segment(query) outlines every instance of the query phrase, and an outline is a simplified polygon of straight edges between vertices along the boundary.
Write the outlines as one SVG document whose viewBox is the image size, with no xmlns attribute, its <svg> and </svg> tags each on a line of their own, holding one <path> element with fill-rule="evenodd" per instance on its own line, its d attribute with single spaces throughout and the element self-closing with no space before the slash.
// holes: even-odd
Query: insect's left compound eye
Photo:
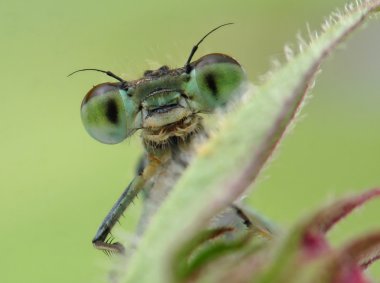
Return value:
<svg viewBox="0 0 380 283">
<path fill-rule="evenodd" d="M 125 93 L 125 90 L 121 89 L 118 84 L 107 83 L 103 83 L 92 88 L 83 99 L 81 107 L 81 117 L 84 125 L 88 133 L 94 138 L 102 143 L 111 144 L 115 144 L 121 142 L 128 136 L 127 119 L 124 105 L 122 97 Z"/>
<path fill-rule="evenodd" d="M 236 60 L 226 55 L 215 53 L 204 56 L 193 63 L 194 72 L 193 73 L 200 93 L 203 99 L 202 105 L 206 106 L 211 109 L 225 105 L 229 101 L 235 96 L 241 94 L 246 82 L 246 76 L 244 71 Z"/>
</svg>

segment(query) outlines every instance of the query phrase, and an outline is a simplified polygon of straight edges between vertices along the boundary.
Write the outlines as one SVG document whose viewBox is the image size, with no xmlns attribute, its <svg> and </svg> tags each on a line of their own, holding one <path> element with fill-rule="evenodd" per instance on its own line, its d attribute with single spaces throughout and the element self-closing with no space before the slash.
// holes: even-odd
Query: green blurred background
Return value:
<svg viewBox="0 0 380 283">
<path fill-rule="evenodd" d="M 176 1 L 172 0 L 152 1 L 72 1 L 9 1 L 1 0 L 0 7 L 1 109 L 0 130 L 1 134 L 0 207 L 1 234 L 0 243 L 0 282 L 105 282 L 109 258 L 92 247 L 91 240 L 100 222 L 133 176 L 135 164 L 141 151 L 138 135 L 119 145 L 109 146 L 98 143 L 87 135 L 81 124 L 79 109 L 82 98 L 93 85 L 110 80 L 103 75 L 90 72 L 67 78 L 67 74 L 79 68 L 94 67 L 111 70 L 130 79 L 138 78 L 145 69 L 167 64 L 174 67 L 183 66 L 193 44 L 206 32 L 217 25 L 231 21 L 237 24 L 220 30 L 203 43 L 195 57 L 211 52 L 222 52 L 234 56 L 245 68 L 253 81 L 258 82 L 258 77 L 268 69 L 272 58 L 280 57 L 285 43 L 293 42 L 298 31 L 305 32 L 305 22 L 315 29 L 326 15 L 335 8 L 343 6 L 344 0 L 308 1 L 285 0 L 279 1 L 213 0 Z M 255 207 L 283 226 L 291 225 L 294 221 L 333 197 L 380 185 L 380 58 L 380 21 L 372 21 L 369 27 L 357 34 L 337 53 L 324 64 L 313 93 L 314 97 L 304 110 L 302 117 L 296 128 L 283 143 L 279 152 L 248 198 Z M 335 245 L 371 229 L 379 229 L 380 203 L 375 201 L 335 229 L 330 235 Z M 138 203 L 128 211 L 122 223 L 126 233 L 132 233 L 140 207 Z M 380 279 L 380 265 L 370 268 L 371 273 Z"/>
</svg>

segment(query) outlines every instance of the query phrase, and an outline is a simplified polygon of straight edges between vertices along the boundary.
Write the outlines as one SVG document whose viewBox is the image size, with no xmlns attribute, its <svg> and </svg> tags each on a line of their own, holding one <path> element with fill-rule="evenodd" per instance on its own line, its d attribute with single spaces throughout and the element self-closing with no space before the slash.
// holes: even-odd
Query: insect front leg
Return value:
<svg viewBox="0 0 380 283">
<path fill-rule="evenodd" d="M 124 247 L 121 243 L 117 242 L 113 243 L 107 240 L 108 235 L 110 234 L 111 230 L 125 210 L 136 197 L 141 190 L 146 186 L 148 182 L 154 174 L 158 165 L 154 163 L 156 162 L 151 162 L 144 170 L 141 174 L 135 177 L 122 194 L 107 215 L 98 229 L 96 234 L 92 241 L 95 248 L 109 252 L 124 253 Z"/>
</svg>

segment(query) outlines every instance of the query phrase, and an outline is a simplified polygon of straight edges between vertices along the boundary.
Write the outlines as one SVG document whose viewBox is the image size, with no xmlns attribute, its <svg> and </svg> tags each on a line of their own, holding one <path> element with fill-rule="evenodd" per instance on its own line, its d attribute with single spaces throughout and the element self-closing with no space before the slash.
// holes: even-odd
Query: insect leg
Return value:
<svg viewBox="0 0 380 283">
<path fill-rule="evenodd" d="M 124 251 L 124 247 L 118 242 L 114 243 L 107 241 L 107 237 L 110 233 L 112 228 L 125 210 L 134 199 L 142 188 L 145 183 L 141 176 L 137 176 L 128 186 L 119 198 L 105 218 L 102 223 L 98 229 L 96 234 L 92 241 L 92 242 L 97 249 L 121 253 Z"/>
<path fill-rule="evenodd" d="M 98 249 L 113 252 L 119 253 L 123 253 L 124 249 L 123 245 L 117 242 L 113 243 L 107 240 L 107 236 L 110 234 L 111 230 L 126 209 L 135 198 L 138 194 L 145 186 L 147 182 L 155 172 L 156 164 L 150 163 L 144 170 L 141 174 L 135 177 L 122 194 L 107 215 L 98 229 L 96 234 L 92 241 L 93 245 Z"/>
<path fill-rule="evenodd" d="M 235 211 L 238 216 L 242 219 L 245 226 L 249 229 L 265 238 L 270 239 L 272 239 L 275 232 L 272 224 L 270 223 L 262 216 L 256 212 L 253 211 L 246 208 L 241 207 L 235 204 L 230 205 Z"/>
</svg>

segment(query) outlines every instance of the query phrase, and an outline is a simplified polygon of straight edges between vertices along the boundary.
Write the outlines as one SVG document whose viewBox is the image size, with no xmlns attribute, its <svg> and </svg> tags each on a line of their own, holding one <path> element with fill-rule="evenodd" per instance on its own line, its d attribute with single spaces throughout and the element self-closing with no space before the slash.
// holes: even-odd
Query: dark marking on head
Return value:
<svg viewBox="0 0 380 283">
<path fill-rule="evenodd" d="M 143 77 L 150 77 L 148 78 L 158 77 L 169 74 L 171 71 L 169 67 L 165 65 L 156 70 L 146 70 L 143 75 L 145 76 Z"/>
<path fill-rule="evenodd" d="M 119 122 L 118 111 L 117 105 L 115 100 L 114 99 L 110 99 L 107 101 L 106 108 L 106 113 L 105 113 L 107 118 L 112 124 L 116 124 Z"/>
<path fill-rule="evenodd" d="M 213 96 L 217 96 L 218 91 L 217 84 L 215 78 L 215 76 L 211 73 L 207 73 L 205 76 L 205 82 L 207 85 L 207 86 L 211 91 Z"/>
<path fill-rule="evenodd" d="M 169 71 L 169 67 L 166 65 L 161 66 L 159 69 L 161 72 L 168 72 Z"/>
<path fill-rule="evenodd" d="M 146 70 L 143 75 L 144 77 L 149 76 L 155 71 L 151 70 Z"/>
</svg>

